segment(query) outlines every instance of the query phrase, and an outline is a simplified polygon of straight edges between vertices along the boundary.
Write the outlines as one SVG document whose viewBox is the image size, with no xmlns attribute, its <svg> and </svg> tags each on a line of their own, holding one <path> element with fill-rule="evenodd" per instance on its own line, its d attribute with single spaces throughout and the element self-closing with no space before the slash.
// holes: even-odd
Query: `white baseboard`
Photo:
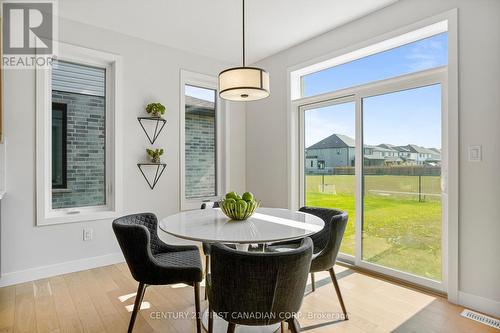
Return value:
<svg viewBox="0 0 500 333">
<path fill-rule="evenodd" d="M 119 263 L 124 261 L 124 258 L 121 252 L 100 256 L 87 258 L 71 261 L 45 266 L 37 267 L 25 270 L 12 272 L 3 274 L 0 278 L 0 287 L 2 287 L 35 280 L 54 276 L 79 271 Z"/>
<path fill-rule="evenodd" d="M 459 291 L 458 294 L 458 300 L 460 305 L 495 317 L 500 318 L 500 302 L 490 299 Z"/>
</svg>

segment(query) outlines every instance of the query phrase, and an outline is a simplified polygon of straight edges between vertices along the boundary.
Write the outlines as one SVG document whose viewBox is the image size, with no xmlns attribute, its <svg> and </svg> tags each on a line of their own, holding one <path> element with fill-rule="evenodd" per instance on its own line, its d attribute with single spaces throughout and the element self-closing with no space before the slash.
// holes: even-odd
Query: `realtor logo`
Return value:
<svg viewBox="0 0 500 333">
<path fill-rule="evenodd" d="M 1 9 L 3 14 L 2 25 L 2 44 L 3 52 L 1 61 L 3 68 L 16 69 L 51 68 L 54 57 L 57 55 L 57 43 L 53 42 L 57 37 L 57 20 L 53 19 L 57 16 L 57 11 L 56 0 L 34 0 L 30 1 L 14 0 L 3 1 Z"/>
<path fill-rule="evenodd" d="M 4 2 L 2 7 L 3 11 L 3 53 L 6 55 L 25 55 L 29 54 L 36 55 L 43 55 L 52 54 L 53 50 L 53 2 Z"/>
</svg>

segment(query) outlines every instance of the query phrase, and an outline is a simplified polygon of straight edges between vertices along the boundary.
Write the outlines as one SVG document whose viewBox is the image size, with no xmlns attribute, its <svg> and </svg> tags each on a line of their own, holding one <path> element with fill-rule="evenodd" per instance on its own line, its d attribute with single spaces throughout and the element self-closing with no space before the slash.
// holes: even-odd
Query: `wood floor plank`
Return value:
<svg viewBox="0 0 500 333">
<path fill-rule="evenodd" d="M 13 332 L 14 321 L 15 309 L 15 294 L 16 289 L 15 286 L 7 286 L 9 287 L 0 288 L 0 333 L 9 333 Z"/>
<path fill-rule="evenodd" d="M 60 333 L 59 323 L 55 307 L 51 284 L 49 279 L 41 279 L 43 280 L 34 281 L 33 285 L 34 289 L 35 308 L 37 332 L 40 333 Z"/>
<path fill-rule="evenodd" d="M 15 305 L 14 326 L 13 333 L 31 333 L 36 332 L 36 322 L 35 305 L 33 288 L 33 284 L 32 282 L 21 284 L 16 286 L 15 299 Z"/>
<path fill-rule="evenodd" d="M 90 271 L 83 271 L 80 276 L 85 283 L 89 296 L 105 328 L 108 333 L 119 333 L 127 331 L 126 321 L 123 320 L 123 316 L 119 314 L 119 313 L 112 302 L 108 297 L 106 287 L 101 285 L 96 279 L 94 274 Z"/>
<path fill-rule="evenodd" d="M 69 289 L 63 277 L 59 276 L 50 279 L 51 286 L 54 304 L 58 318 L 60 329 L 62 333 L 69 333 L 71 332 L 80 333 L 84 331 L 75 306 L 72 300 Z"/>
<path fill-rule="evenodd" d="M 118 285 L 115 283 L 108 273 L 109 267 L 110 266 L 105 266 L 107 267 L 101 267 L 90 270 L 94 276 L 99 282 L 100 288 L 101 289 L 107 292 L 110 291 L 119 289 Z"/>
<path fill-rule="evenodd" d="M 72 273 L 64 276 L 64 279 L 67 283 L 72 300 L 75 306 L 84 331 L 90 333 L 102 333 L 106 332 L 105 328 L 100 319 L 99 315 L 90 298 L 89 291 L 80 273 Z"/>
</svg>

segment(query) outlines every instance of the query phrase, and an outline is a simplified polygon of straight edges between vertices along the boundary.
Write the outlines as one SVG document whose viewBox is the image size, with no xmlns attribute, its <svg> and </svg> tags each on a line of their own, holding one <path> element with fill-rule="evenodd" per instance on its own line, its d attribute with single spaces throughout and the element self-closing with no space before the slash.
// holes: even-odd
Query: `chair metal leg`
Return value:
<svg viewBox="0 0 500 333">
<path fill-rule="evenodd" d="M 228 325 L 227 333 L 233 333 L 235 332 L 236 324 L 234 323 L 229 322 Z"/>
<path fill-rule="evenodd" d="M 128 329 L 128 333 L 132 333 L 136 318 L 140 308 L 145 292 L 147 285 L 143 283 L 139 283 L 139 284 L 137 292 L 135 299 L 134 306 L 131 316 Z"/>
<path fill-rule="evenodd" d="M 348 320 L 348 316 L 341 293 L 335 273 L 333 267 L 329 269 L 329 272 L 336 291 L 344 316 L 345 320 Z"/>
<path fill-rule="evenodd" d="M 201 321 L 200 302 L 200 296 L 199 294 L 200 284 L 199 282 L 195 282 L 194 285 L 195 301 L 196 321 L 197 333 L 201 333 Z"/>
<path fill-rule="evenodd" d="M 208 272 L 210 262 L 209 261 L 210 259 L 208 255 L 206 255 L 205 258 L 205 292 L 204 299 L 207 300 L 207 296 L 208 294 L 207 290 L 208 284 L 207 284 L 208 279 L 208 275 L 209 271 Z"/>
<path fill-rule="evenodd" d="M 300 326 L 297 320 L 298 319 L 292 318 L 287 321 L 289 327 L 292 332 L 293 333 L 299 333 L 300 331 Z"/>
<path fill-rule="evenodd" d="M 213 333 L 213 329 L 214 315 L 213 311 L 209 303 L 208 314 L 208 333 Z"/>
<path fill-rule="evenodd" d="M 311 277 L 312 291 L 313 293 L 315 290 L 315 278 L 314 273 L 311 273 Z"/>
</svg>

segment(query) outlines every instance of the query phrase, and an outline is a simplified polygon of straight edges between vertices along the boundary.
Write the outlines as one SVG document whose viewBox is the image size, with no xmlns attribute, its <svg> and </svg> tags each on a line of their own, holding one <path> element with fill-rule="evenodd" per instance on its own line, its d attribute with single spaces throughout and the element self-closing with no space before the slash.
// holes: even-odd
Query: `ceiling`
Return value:
<svg viewBox="0 0 500 333">
<path fill-rule="evenodd" d="M 59 2 L 59 13 L 62 17 L 119 32 L 150 41 L 235 64 L 241 62 L 241 1 L 236 0 L 62 0 Z M 247 63 L 252 63 L 353 20 L 393 3 L 398 0 L 246 0 Z"/>
</svg>

